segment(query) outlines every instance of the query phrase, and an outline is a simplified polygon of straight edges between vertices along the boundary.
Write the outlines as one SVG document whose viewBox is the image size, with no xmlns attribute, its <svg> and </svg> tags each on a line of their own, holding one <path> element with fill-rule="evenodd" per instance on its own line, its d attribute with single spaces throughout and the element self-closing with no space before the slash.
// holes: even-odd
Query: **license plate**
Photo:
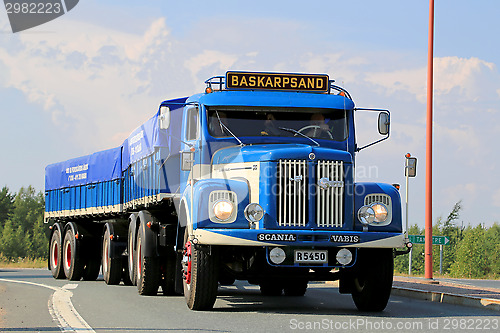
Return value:
<svg viewBox="0 0 500 333">
<path fill-rule="evenodd" d="M 328 262 L 328 251 L 324 250 L 295 250 L 294 254 L 295 256 L 295 263 L 310 263 L 323 264 Z"/>
</svg>

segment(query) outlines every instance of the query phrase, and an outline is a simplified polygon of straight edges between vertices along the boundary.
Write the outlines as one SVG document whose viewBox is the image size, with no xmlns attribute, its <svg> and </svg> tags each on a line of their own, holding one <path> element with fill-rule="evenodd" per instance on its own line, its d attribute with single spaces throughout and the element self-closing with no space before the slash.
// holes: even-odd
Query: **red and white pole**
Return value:
<svg viewBox="0 0 500 333">
<path fill-rule="evenodd" d="M 433 279 L 432 237 L 432 148 L 433 126 L 433 50 L 434 28 L 434 0 L 430 0 L 429 5 L 429 19 L 428 42 L 428 61 L 427 84 L 427 114 L 426 159 L 426 194 L 425 217 L 425 279 Z"/>
</svg>

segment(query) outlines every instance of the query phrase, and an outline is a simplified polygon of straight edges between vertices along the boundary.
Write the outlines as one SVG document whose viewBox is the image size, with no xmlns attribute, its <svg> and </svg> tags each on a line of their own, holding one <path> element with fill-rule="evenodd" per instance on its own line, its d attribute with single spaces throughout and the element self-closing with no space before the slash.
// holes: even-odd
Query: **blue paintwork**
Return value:
<svg viewBox="0 0 500 333">
<path fill-rule="evenodd" d="M 194 197 L 197 198 L 197 205 L 195 205 L 193 213 L 194 219 L 193 228 L 228 228 L 235 229 L 248 228 L 249 224 L 244 216 L 242 208 L 246 207 L 249 203 L 249 193 L 247 183 L 242 181 L 222 179 L 209 179 L 198 181 L 194 187 Z M 229 223 L 215 223 L 209 220 L 209 196 L 211 192 L 216 190 L 226 190 L 235 192 L 237 196 L 239 209 L 237 215 L 236 221 Z"/>
<path fill-rule="evenodd" d="M 362 230 L 362 225 L 357 216 L 357 212 L 364 204 L 364 197 L 369 194 L 384 193 L 390 195 L 392 202 L 392 222 L 386 226 L 368 226 L 368 231 L 397 232 L 402 233 L 402 220 L 401 201 L 399 192 L 393 185 L 382 183 L 370 183 L 364 182 L 355 184 L 354 193 L 356 193 L 355 200 L 355 230 Z"/>
</svg>

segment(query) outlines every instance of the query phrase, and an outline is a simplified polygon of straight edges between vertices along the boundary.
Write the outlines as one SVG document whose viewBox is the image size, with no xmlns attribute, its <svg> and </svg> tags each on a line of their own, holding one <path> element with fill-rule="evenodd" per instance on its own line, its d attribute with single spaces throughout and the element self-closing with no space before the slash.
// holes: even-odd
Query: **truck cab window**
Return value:
<svg viewBox="0 0 500 333">
<path fill-rule="evenodd" d="M 237 137 L 260 137 L 264 136 L 275 137 L 288 137 L 299 136 L 303 134 L 311 138 L 338 141 L 343 141 L 348 137 L 347 124 L 347 118 L 345 110 L 331 109 L 307 108 L 258 108 L 236 107 L 213 107 L 208 109 L 208 129 L 211 136 L 216 137 L 227 137 L 229 134 L 220 123 L 226 125 Z M 290 129 L 294 131 L 283 130 L 282 128 Z M 300 132 L 300 134 L 292 132 Z"/>
<path fill-rule="evenodd" d="M 198 112 L 198 108 L 194 107 L 188 110 L 187 118 L 186 135 L 186 140 L 191 141 L 189 140 L 194 140 L 198 138 L 198 118 L 199 114 Z"/>
</svg>

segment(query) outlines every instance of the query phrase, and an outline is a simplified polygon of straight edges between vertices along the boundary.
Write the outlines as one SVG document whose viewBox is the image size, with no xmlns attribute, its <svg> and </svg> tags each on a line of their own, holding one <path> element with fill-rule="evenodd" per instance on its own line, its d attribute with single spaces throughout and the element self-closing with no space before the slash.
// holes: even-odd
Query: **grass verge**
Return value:
<svg viewBox="0 0 500 333">
<path fill-rule="evenodd" d="M 4 257 L 0 257 L 0 268 L 47 268 L 47 260 L 45 259 L 39 259 L 23 258 L 9 259 Z"/>
</svg>

